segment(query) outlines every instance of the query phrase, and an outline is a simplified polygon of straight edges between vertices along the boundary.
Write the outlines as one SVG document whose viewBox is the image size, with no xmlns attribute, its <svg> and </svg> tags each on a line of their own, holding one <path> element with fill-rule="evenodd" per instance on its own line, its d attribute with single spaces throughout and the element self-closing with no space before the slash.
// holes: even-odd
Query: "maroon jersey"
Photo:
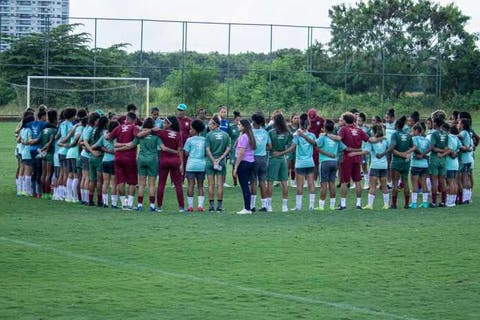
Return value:
<svg viewBox="0 0 480 320">
<path fill-rule="evenodd" d="M 342 142 L 348 147 L 356 149 L 361 149 L 362 145 L 362 141 L 368 142 L 369 137 L 364 131 L 352 124 L 342 127 L 339 132 L 339 136 L 342 138 Z M 361 156 L 348 157 L 348 151 L 344 151 L 343 154 L 342 161 L 353 163 L 361 163 Z"/>
<path fill-rule="evenodd" d="M 117 139 L 117 143 L 129 143 L 133 141 L 139 132 L 139 128 L 135 125 L 129 123 L 125 123 L 116 127 L 110 134 L 110 139 Z M 137 150 L 135 146 L 135 148 L 128 150 L 115 152 L 115 159 L 136 159 L 136 154 Z"/>
<path fill-rule="evenodd" d="M 127 123 L 126 116 L 127 115 L 123 115 L 119 117 L 118 122 L 121 124 L 125 124 Z M 136 119 L 135 125 L 140 126 L 144 125 L 143 124 L 142 120 L 138 117 Z"/>
<path fill-rule="evenodd" d="M 177 117 L 177 119 L 179 123 L 180 131 L 180 135 L 182 140 L 182 144 L 184 144 L 186 141 L 188 139 L 192 121 L 193 120 L 188 117 Z"/>
<path fill-rule="evenodd" d="M 172 130 L 167 129 L 165 130 L 161 130 L 155 131 L 156 135 L 160 137 L 164 146 L 174 150 L 178 150 L 179 148 L 183 148 L 183 142 L 180 133 Z M 180 160 L 178 155 L 162 150 L 161 153 L 161 161 L 179 161 Z"/>
<path fill-rule="evenodd" d="M 316 138 L 318 138 L 324 126 L 325 121 L 324 118 L 321 117 L 317 115 L 314 116 L 316 117 L 311 118 L 309 117 L 310 126 L 308 130 L 310 132 L 314 134 Z"/>
</svg>

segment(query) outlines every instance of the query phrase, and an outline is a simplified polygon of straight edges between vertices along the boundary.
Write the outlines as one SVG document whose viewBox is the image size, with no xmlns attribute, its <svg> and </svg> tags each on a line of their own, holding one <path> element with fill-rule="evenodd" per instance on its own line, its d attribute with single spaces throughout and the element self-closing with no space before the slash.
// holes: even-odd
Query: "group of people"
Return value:
<svg viewBox="0 0 480 320">
<path fill-rule="evenodd" d="M 136 113 L 136 106 L 130 104 L 125 115 L 105 114 L 101 109 L 90 112 L 84 109 L 67 108 L 59 112 L 42 106 L 37 110 L 26 110 L 16 130 L 18 167 L 16 177 L 17 195 L 43 197 L 101 207 L 143 210 L 145 192 L 148 186 L 150 211 L 162 211 L 165 189 L 169 175 L 175 189 L 179 211 L 204 211 L 204 182 L 207 177 L 208 211 L 223 211 L 223 194 L 227 169 L 230 164 L 234 186 L 240 185 L 243 196 L 243 207 L 237 214 L 249 214 L 256 211 L 273 211 L 272 197 L 275 183 L 281 184 L 281 211 L 288 211 L 288 184 L 296 189 L 295 206 L 293 210 L 302 210 L 303 188 L 308 188 L 309 194 L 308 210 L 345 209 L 349 184 L 356 190 L 356 209 L 372 209 L 378 187 L 383 194 L 383 209 L 396 209 L 399 190 L 404 189 L 404 208 L 451 206 L 472 202 L 474 150 L 478 137 L 471 127 L 472 121 L 469 112 L 453 112 L 449 118 L 442 110 L 434 111 L 428 119 L 421 120 L 418 112 L 397 118 L 393 109 L 388 110 L 384 118 L 375 115 L 368 126 L 365 114 L 354 109 L 343 114 L 336 123 L 317 114 L 315 109 L 286 118 L 281 111 L 276 109 L 268 120 L 261 111 L 244 118 L 236 110 L 231 121 L 227 117 L 227 108 L 221 105 L 211 118 L 207 120 L 205 108 L 198 110 L 196 120 L 186 116 L 187 106 L 179 103 L 176 115 L 160 119 L 158 107 L 153 109 L 150 117 L 140 120 Z M 362 207 L 362 174 L 364 182 L 363 188 L 368 190 L 368 204 Z M 336 178 L 340 180 L 340 204 L 336 203 Z M 320 179 L 320 195 L 317 207 L 315 182 Z M 185 207 L 183 184 L 187 180 L 187 204 Z M 257 191 L 260 192 L 261 203 L 257 210 Z M 327 191 L 330 195 L 329 206 L 325 206 Z M 197 191 L 197 205 L 194 206 L 194 192 Z"/>
</svg>

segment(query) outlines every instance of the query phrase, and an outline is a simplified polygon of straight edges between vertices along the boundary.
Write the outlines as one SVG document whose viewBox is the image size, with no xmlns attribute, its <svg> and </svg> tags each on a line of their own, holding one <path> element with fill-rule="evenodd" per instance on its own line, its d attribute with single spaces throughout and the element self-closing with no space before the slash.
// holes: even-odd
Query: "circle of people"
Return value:
<svg viewBox="0 0 480 320">
<path fill-rule="evenodd" d="M 343 210 L 347 208 L 347 189 L 355 189 L 356 209 L 373 209 L 377 188 L 382 193 L 383 209 L 396 209 L 399 190 L 404 189 L 404 208 L 416 208 L 451 207 L 472 202 L 474 150 L 478 137 L 471 127 L 472 119 L 470 113 L 454 111 L 450 117 L 442 110 L 434 111 L 428 119 L 421 120 L 418 112 L 396 118 L 394 109 L 388 110 L 384 117 L 374 116 L 368 126 L 365 114 L 354 109 L 341 115 L 337 122 L 321 117 L 315 109 L 286 118 L 279 109 L 274 112 L 268 121 L 262 112 L 256 112 L 249 118 L 242 118 L 238 111 L 233 112 L 233 120 L 227 120 L 227 106 L 218 106 L 218 112 L 207 120 L 205 108 L 198 110 L 196 120 L 186 116 L 187 106 L 179 103 L 176 116 L 159 117 L 159 108 L 153 108 L 150 116 L 142 121 L 137 117 L 135 105 L 129 104 L 125 115 L 105 114 L 101 109 L 89 113 L 84 109 L 66 108 L 59 113 L 42 105 L 37 110 L 27 109 L 16 129 L 17 143 L 15 154 L 18 160 L 16 179 L 17 196 L 39 197 L 108 208 L 143 211 L 145 190 L 148 186 L 149 210 L 162 212 L 168 174 L 175 189 L 179 211 L 194 211 L 194 193 L 197 188 L 197 211 L 204 211 L 204 181 L 207 177 L 209 211 L 223 211 L 223 196 L 228 164 L 232 166 L 231 172 L 234 186 L 240 185 L 243 196 L 243 207 L 237 214 L 249 214 L 256 211 L 273 212 L 272 197 L 275 184 L 281 185 L 281 211 L 302 210 L 303 187 L 309 190 L 309 210 Z M 291 210 L 288 205 L 289 186 L 296 188 L 295 206 Z M 321 182 L 318 207 L 315 202 L 317 179 Z M 362 188 L 368 191 L 368 203 L 362 207 Z M 336 178 L 340 180 L 340 201 L 337 207 Z M 183 182 L 188 181 L 186 207 L 184 201 Z M 257 187 L 260 192 L 261 204 L 257 210 Z M 328 206 L 326 202 L 327 190 L 330 196 Z M 135 192 L 138 199 L 134 208 Z"/>
</svg>

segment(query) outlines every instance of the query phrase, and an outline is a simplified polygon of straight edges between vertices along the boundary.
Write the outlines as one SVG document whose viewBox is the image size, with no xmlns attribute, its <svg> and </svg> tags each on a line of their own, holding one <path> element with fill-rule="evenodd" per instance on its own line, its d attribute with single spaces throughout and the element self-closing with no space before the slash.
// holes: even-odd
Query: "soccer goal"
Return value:
<svg viewBox="0 0 480 320">
<path fill-rule="evenodd" d="M 100 109 L 117 113 L 124 112 L 126 105 L 132 103 L 137 106 L 139 115 L 144 116 L 149 114 L 149 78 L 96 77 L 51 76 L 27 76 L 27 86 L 17 86 L 16 88 L 19 104 L 23 104 L 24 107 L 34 107 L 44 103 L 48 107 L 62 108 L 67 107 L 87 108 L 90 110 Z"/>
</svg>

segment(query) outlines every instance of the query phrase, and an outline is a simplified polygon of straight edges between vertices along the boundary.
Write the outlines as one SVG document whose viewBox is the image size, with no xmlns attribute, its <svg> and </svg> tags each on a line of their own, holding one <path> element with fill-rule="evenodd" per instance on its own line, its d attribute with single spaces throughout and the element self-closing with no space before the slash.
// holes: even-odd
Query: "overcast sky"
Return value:
<svg viewBox="0 0 480 320">
<path fill-rule="evenodd" d="M 70 0 L 70 17 L 124 18 L 166 20 L 272 24 L 281 24 L 324 27 L 329 27 L 328 9 L 333 5 L 345 2 L 354 5 L 355 1 L 321 0 L 302 0 L 288 1 L 266 0 L 137 0 Z M 162 23 L 145 21 L 143 27 L 143 48 L 147 51 L 173 51 L 182 49 L 182 23 Z M 108 21 L 98 20 L 97 25 L 97 46 L 104 47 L 119 43 L 131 43 L 130 51 L 140 50 L 141 45 L 141 22 Z M 188 24 L 187 49 L 203 52 L 217 51 L 226 54 L 228 47 L 228 25 L 214 25 Z M 269 51 L 270 27 L 254 27 L 233 25 L 231 29 L 231 52 L 250 51 Z M 290 47 L 304 49 L 307 45 L 307 28 L 282 28 L 278 27 L 273 29 L 273 49 Z M 444 5 L 453 2 L 467 15 L 471 17 L 467 30 L 473 32 L 480 32 L 480 7 L 476 1 L 468 0 L 451 1 L 443 0 L 438 2 Z M 329 30 L 313 29 L 313 39 L 322 42 L 328 42 Z M 86 26 L 82 29 L 94 35 L 94 20 L 72 20 L 71 23 L 80 22 Z"/>
</svg>

